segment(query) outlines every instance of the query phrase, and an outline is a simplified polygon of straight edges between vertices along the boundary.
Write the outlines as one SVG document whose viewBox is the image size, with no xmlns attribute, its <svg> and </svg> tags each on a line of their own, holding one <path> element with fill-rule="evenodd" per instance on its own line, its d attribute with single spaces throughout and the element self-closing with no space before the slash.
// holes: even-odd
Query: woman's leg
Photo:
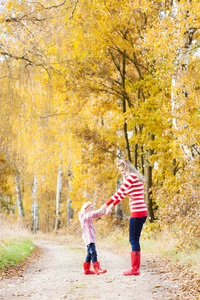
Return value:
<svg viewBox="0 0 200 300">
<path fill-rule="evenodd" d="M 139 240 L 142 228 L 145 221 L 147 217 L 143 217 L 139 218 L 132 218 L 130 219 L 129 236 L 129 240 L 131 244 L 132 248 L 131 257 L 131 269 L 123 273 L 123 274 L 127 276 L 132 275 L 139 275 L 140 273 L 140 245 Z"/>
<path fill-rule="evenodd" d="M 139 241 L 140 237 L 144 222 L 145 222 L 147 217 L 140 217 L 138 218 L 130 218 L 129 235 L 129 241 L 132 247 L 132 251 L 140 252 L 140 245 Z"/>
</svg>

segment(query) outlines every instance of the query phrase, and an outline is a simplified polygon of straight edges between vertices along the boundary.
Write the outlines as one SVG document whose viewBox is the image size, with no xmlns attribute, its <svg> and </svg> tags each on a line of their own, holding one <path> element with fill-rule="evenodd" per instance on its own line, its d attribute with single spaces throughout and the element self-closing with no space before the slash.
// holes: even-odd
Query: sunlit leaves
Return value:
<svg viewBox="0 0 200 300">
<path fill-rule="evenodd" d="M 67 1 L 65 5 L 56 7 L 60 2 L 51 1 L 33 2 L 22 1 L 18 2 L 10 1 L 2 2 L 6 13 L 1 16 L 1 43 L 2 55 L 0 77 L 2 81 L 1 100 L 1 123 L 2 151 L 6 153 L 9 162 L 20 168 L 27 188 L 31 188 L 33 175 L 37 174 L 39 181 L 38 198 L 41 215 L 47 219 L 52 215 L 50 223 L 53 224 L 55 209 L 54 205 L 58 167 L 61 162 L 64 170 L 62 202 L 62 214 L 66 216 L 65 206 L 67 197 L 72 200 L 74 209 L 78 211 L 84 201 L 89 200 L 104 203 L 115 190 L 117 181 L 116 158 L 121 155 L 126 156 L 126 147 L 123 134 L 124 122 L 127 126 L 132 159 L 134 159 L 134 146 L 138 144 L 138 168 L 142 169 L 142 155 L 148 150 L 154 151 L 149 160 L 153 168 L 153 185 L 158 188 L 153 195 L 158 204 L 163 207 L 162 195 L 166 203 L 165 210 L 171 213 L 175 203 L 179 206 L 186 194 L 190 203 L 189 190 L 181 189 L 181 198 L 175 196 L 180 187 L 187 181 L 186 162 L 183 153 L 180 141 L 188 145 L 199 145 L 199 60 L 197 50 L 199 46 L 199 24 L 198 1 L 177 4 L 176 19 L 171 4 L 163 1 L 82 1 Z M 182 72 L 176 87 L 176 99 L 182 103 L 181 107 L 172 109 L 172 76 L 175 70 L 174 62 L 177 57 L 177 49 L 183 46 L 186 31 L 192 26 L 196 26 L 189 67 Z M 26 211 L 30 210 L 31 205 L 30 192 L 25 192 Z M 180 125 L 176 131 L 172 123 L 175 116 Z M 174 178 L 174 174 L 181 177 L 181 182 Z M 187 89 L 187 98 L 183 92 L 183 86 Z M 149 134 L 153 135 L 155 139 L 149 139 Z M 187 19 L 183 14 L 188 10 Z M 47 222 L 42 226 L 47 229 Z M 163 221 L 165 216 L 162 211 Z"/>
</svg>

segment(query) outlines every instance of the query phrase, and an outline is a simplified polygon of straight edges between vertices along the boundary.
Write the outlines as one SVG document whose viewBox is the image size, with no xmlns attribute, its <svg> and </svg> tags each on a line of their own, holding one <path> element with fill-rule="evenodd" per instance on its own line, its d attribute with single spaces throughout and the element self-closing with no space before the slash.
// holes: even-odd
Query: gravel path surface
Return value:
<svg viewBox="0 0 200 300">
<path fill-rule="evenodd" d="M 30 299 L 39 300 L 76 299 L 100 299 L 113 300 L 117 299 L 124 300 L 130 299 L 135 300 L 151 300 L 156 299 L 163 300 L 180 299 L 178 296 L 178 285 L 171 280 L 174 274 L 168 274 L 162 277 L 161 274 L 157 274 L 155 270 L 148 266 L 147 262 L 142 258 L 141 272 L 140 276 L 123 276 L 122 273 L 130 268 L 130 261 L 125 257 L 108 250 L 97 247 L 98 257 L 101 267 L 107 269 L 107 273 L 99 275 L 84 275 L 83 270 L 83 264 L 86 254 L 84 246 L 48 241 L 38 241 L 34 243 L 42 250 L 42 254 L 39 260 L 29 264 L 24 272 L 22 277 L 15 277 L 0 281 L 0 300 Z"/>
</svg>

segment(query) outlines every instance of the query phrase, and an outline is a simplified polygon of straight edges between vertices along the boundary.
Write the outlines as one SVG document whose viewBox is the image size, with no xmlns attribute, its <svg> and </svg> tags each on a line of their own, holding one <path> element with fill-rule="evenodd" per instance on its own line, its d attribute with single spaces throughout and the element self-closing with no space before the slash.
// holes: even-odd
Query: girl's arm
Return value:
<svg viewBox="0 0 200 300">
<path fill-rule="evenodd" d="M 90 212 L 85 214 L 83 218 L 86 219 L 90 218 L 90 217 L 94 218 L 98 218 L 104 215 L 106 212 L 107 205 L 105 203 L 100 209 L 96 210 Z"/>
</svg>

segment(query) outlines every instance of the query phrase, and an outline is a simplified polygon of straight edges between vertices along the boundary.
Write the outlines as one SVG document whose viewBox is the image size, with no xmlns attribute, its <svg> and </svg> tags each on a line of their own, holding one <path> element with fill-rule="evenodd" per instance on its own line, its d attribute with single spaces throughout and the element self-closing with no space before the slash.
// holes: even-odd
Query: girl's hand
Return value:
<svg viewBox="0 0 200 300">
<path fill-rule="evenodd" d="M 102 213 L 104 213 L 105 215 L 107 206 L 105 203 L 101 208 Z"/>
<path fill-rule="evenodd" d="M 106 213 L 108 215 L 110 215 L 112 211 L 113 205 L 112 204 L 107 208 Z"/>
</svg>

